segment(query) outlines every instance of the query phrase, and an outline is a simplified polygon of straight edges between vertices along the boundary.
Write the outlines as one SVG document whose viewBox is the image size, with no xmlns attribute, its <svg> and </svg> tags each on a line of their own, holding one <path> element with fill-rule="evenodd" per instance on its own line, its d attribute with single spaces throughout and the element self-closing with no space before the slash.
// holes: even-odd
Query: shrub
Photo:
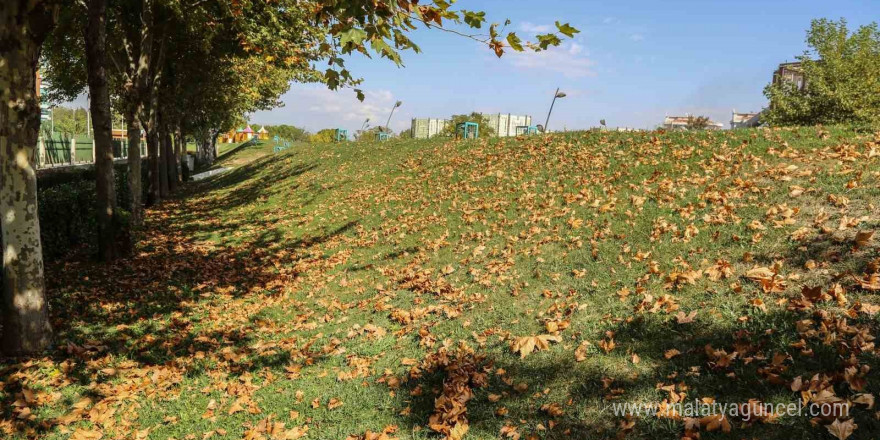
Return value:
<svg viewBox="0 0 880 440">
<path fill-rule="evenodd" d="M 61 257 L 72 249 L 87 247 L 89 252 L 95 252 L 97 243 L 97 223 L 95 173 L 93 169 L 80 169 L 76 170 L 61 170 L 38 176 L 38 204 L 44 257 L 48 259 Z M 127 180 L 128 170 L 126 165 L 116 166 L 115 173 L 117 201 L 119 210 L 120 232 L 119 240 L 125 241 L 129 237 L 128 220 L 131 200 Z M 145 166 L 142 175 L 143 189 L 142 200 L 146 200 L 147 174 Z"/>
</svg>

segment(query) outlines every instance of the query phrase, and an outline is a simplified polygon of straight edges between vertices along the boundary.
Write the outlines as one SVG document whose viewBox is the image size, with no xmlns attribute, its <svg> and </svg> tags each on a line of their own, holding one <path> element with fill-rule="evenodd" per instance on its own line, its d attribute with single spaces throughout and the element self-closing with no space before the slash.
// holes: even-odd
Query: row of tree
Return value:
<svg viewBox="0 0 880 440">
<path fill-rule="evenodd" d="M 213 159 L 213 144 L 219 131 L 229 128 L 246 113 L 274 106 L 292 81 L 325 83 L 329 88 L 352 87 L 361 100 L 360 81 L 346 68 L 344 56 L 356 52 L 401 63 L 399 51 L 420 49 L 407 35 L 420 25 L 450 31 L 484 43 L 500 57 L 506 49 L 543 51 L 578 31 L 558 22 L 556 32 L 538 35 L 534 42 L 525 43 L 504 28 L 510 23 L 488 25 L 488 35 L 469 35 L 443 27 L 449 21 L 480 30 L 486 24 L 484 12 L 454 9 L 444 0 L 422 5 L 416 0 L 377 1 L 275 0 L 5 0 L 0 7 L 0 89 L 0 220 L 3 254 L 2 351 L 13 355 L 39 352 L 49 344 L 51 336 L 44 285 L 37 200 L 37 182 L 33 161 L 40 125 L 40 112 L 35 80 L 39 67 L 50 85 L 49 99 L 64 100 L 88 92 L 96 150 L 97 200 L 100 257 L 110 262 L 120 255 L 117 231 L 123 226 L 114 191 L 111 120 L 114 110 L 124 116 L 129 138 L 129 183 L 131 196 L 131 225 L 137 227 L 143 222 L 143 203 L 154 204 L 173 191 L 179 178 L 178 165 L 185 137 L 198 139 L 198 158 L 207 163 Z M 146 131 L 148 180 L 148 199 L 141 202 L 140 130 Z"/>
</svg>

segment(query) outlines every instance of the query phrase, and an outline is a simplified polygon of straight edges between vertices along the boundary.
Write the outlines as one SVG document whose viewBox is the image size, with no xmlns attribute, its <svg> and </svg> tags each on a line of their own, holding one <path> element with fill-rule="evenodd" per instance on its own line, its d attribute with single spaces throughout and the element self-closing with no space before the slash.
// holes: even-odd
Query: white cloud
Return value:
<svg viewBox="0 0 880 440">
<path fill-rule="evenodd" d="M 630 39 L 637 42 L 642 41 L 645 39 L 644 35 L 640 33 L 635 33 L 631 35 L 630 34 Z"/>
<path fill-rule="evenodd" d="M 522 22 L 519 27 L 520 31 L 532 34 L 545 33 L 553 31 L 554 27 L 551 25 L 539 25 L 528 22 Z"/>
<path fill-rule="evenodd" d="M 288 124 L 302 126 L 313 132 L 325 128 L 339 127 L 349 129 L 350 134 L 361 128 L 365 119 L 370 118 L 370 126 L 384 125 L 396 99 L 392 92 L 385 90 L 364 90 L 365 100 L 361 102 L 357 100 L 355 92 L 349 89 L 334 91 L 318 85 L 309 85 L 293 84 L 291 89 L 281 98 L 285 106 L 268 111 L 258 112 L 251 117 L 252 122 L 267 124 Z M 398 109 L 391 124 L 392 129 L 399 131 L 409 126 L 409 119 Z"/>
<path fill-rule="evenodd" d="M 504 56 L 513 66 L 523 69 L 542 70 L 560 73 L 569 78 L 574 78 L 594 75 L 595 73 L 592 69 L 594 63 L 586 54 L 583 46 L 573 42 L 569 42 L 557 47 L 552 47 L 547 50 L 535 53 L 531 52 L 509 52 Z"/>
</svg>

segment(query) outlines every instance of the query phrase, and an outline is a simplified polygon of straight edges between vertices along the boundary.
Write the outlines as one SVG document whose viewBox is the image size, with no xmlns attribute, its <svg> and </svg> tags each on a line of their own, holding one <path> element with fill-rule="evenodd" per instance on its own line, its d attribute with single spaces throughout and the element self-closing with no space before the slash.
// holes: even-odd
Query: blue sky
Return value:
<svg viewBox="0 0 880 440">
<path fill-rule="evenodd" d="M 395 100 L 403 101 L 391 124 L 396 131 L 409 127 L 412 117 L 441 117 L 473 111 L 529 114 L 542 124 L 556 86 L 569 95 L 556 103 L 550 129 L 576 129 L 594 127 L 603 117 L 611 127 L 652 128 L 661 122 L 664 114 L 704 114 L 728 126 L 731 111 L 758 111 L 766 104 L 762 92 L 778 63 L 791 60 L 806 49 L 804 38 L 812 18 L 846 18 L 852 28 L 880 18 L 880 1 L 798 1 L 790 0 L 734 1 L 625 1 L 607 2 L 572 0 L 459 0 L 456 7 L 486 11 L 488 20 L 502 22 L 507 17 L 523 39 L 552 27 L 555 20 L 570 23 L 582 31 L 559 48 L 539 54 L 506 54 L 501 60 L 480 44 L 436 30 L 419 30 L 412 36 L 425 52 L 404 54 L 405 68 L 398 68 L 386 59 L 354 57 L 348 63 L 354 73 L 363 77 L 367 101 L 359 104 L 351 90 L 331 91 L 317 85 L 293 84 L 283 99 L 285 106 L 251 115 L 252 123 L 301 125 L 312 131 L 336 126 L 356 131 L 368 116 L 372 125 L 383 125 Z"/>
</svg>

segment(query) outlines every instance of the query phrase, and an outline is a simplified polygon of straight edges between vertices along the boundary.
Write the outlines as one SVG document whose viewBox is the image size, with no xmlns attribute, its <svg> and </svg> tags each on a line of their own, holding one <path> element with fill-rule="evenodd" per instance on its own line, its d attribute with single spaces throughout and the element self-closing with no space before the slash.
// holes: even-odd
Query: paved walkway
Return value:
<svg viewBox="0 0 880 440">
<path fill-rule="evenodd" d="M 199 181 L 215 175 L 221 174 L 225 172 L 230 170 L 231 168 L 222 167 L 216 169 L 193 175 L 192 178 L 193 181 Z"/>
</svg>

